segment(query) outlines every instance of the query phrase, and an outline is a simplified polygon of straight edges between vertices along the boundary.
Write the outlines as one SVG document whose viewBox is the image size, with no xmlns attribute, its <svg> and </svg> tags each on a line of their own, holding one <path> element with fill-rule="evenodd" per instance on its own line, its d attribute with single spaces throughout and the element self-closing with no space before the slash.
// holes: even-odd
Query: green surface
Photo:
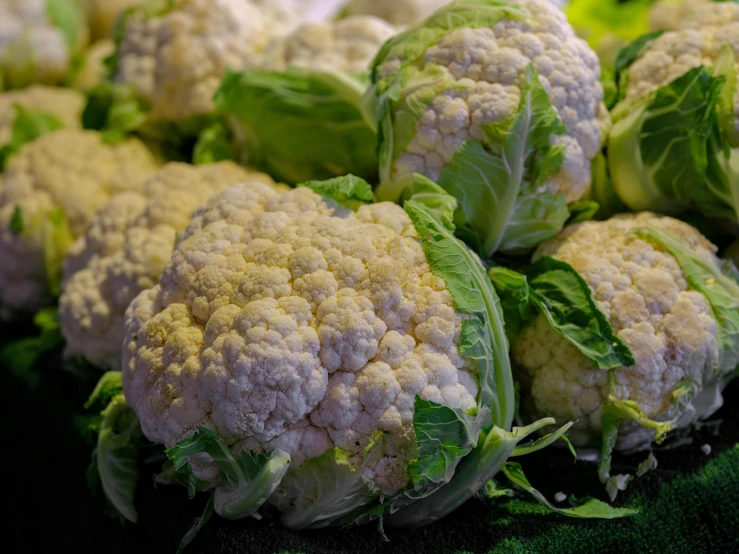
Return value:
<svg viewBox="0 0 739 554">
<path fill-rule="evenodd" d="M 616 505 L 642 507 L 641 515 L 620 520 L 572 520 L 546 513 L 525 495 L 493 500 L 472 500 L 432 526 L 407 530 L 385 528 L 390 542 L 383 542 L 373 525 L 337 530 L 290 532 L 266 520 L 227 521 L 214 516 L 184 552 L 188 553 L 267 554 L 288 553 L 405 554 L 517 552 L 739 552 L 739 447 L 735 446 L 739 438 L 739 382 L 727 388 L 726 405 L 711 420 L 720 422 L 689 433 L 693 443 L 671 450 L 669 440 L 655 452 L 659 467 L 634 480 Z M 205 507 L 206 495 L 189 502 L 185 488 L 154 486 L 153 477 L 159 466 L 156 462 L 144 466 L 136 497 L 139 523 L 122 523 L 107 516 L 105 500 L 88 492 L 85 473 L 92 448 L 75 428 L 74 419 L 96 382 L 61 370 L 58 358 L 46 356 L 39 388 L 33 392 L 3 367 L 0 378 L 3 393 L 3 420 L 9 423 L 2 460 L 6 479 L 5 496 L 10 512 L 3 536 L 13 552 L 53 552 L 69 550 L 78 553 L 174 553 L 180 540 Z M 606 499 L 597 477 L 596 464 L 574 461 L 567 449 L 549 448 L 520 459 L 531 483 L 552 501 L 556 492 Z M 647 456 L 614 456 L 614 474 L 632 470 Z M 0 326 L 0 344 L 32 332 L 31 327 Z M 706 456 L 700 448 L 709 443 L 713 451 Z"/>
</svg>

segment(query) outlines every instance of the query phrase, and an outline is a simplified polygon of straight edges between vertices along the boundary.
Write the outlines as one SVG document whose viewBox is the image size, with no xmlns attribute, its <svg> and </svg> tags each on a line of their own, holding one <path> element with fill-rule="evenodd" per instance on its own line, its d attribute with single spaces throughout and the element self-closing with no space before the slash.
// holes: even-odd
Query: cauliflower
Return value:
<svg viewBox="0 0 739 554">
<path fill-rule="evenodd" d="M 494 292 L 478 260 L 424 207 L 409 201 L 405 211 L 394 203 L 364 204 L 354 213 L 304 187 L 281 193 L 266 184 L 252 181 L 233 186 L 213 196 L 196 212 L 157 285 L 140 293 L 127 309 L 123 350 L 123 387 L 127 401 L 140 419 L 142 430 L 149 440 L 166 445 L 173 460 L 185 456 L 200 479 L 218 483 L 218 467 L 208 455 L 189 455 L 220 442 L 236 456 L 265 465 L 263 477 L 275 482 L 252 500 L 257 508 L 266 500 L 283 512 L 283 523 L 294 528 L 329 525 L 356 509 L 375 505 L 382 494 L 389 505 L 401 490 L 413 498 L 428 486 L 449 498 L 408 516 L 417 523 L 441 517 L 471 495 L 501 464 L 479 460 L 482 474 L 468 473 L 448 488 L 438 489 L 451 475 L 432 486 L 419 472 L 429 458 L 443 454 L 424 439 L 441 419 L 451 417 L 460 435 L 446 438 L 451 446 L 463 436 L 476 437 L 481 423 L 492 414 L 497 438 L 506 437 L 512 416 L 512 382 L 508 378 L 508 359 Z M 322 183 L 342 182 L 337 198 L 372 198 L 370 185 L 353 176 Z M 221 483 L 216 490 L 216 512 L 227 517 L 241 517 L 252 512 L 234 510 L 218 499 L 228 485 Z M 465 440 L 445 462 L 448 473 L 473 445 Z M 228 495 L 250 494 L 248 482 Z M 359 182 L 363 189 L 357 197 L 347 190 Z M 468 455 L 485 456 L 480 434 L 479 447 Z M 436 263 L 443 250 L 445 263 Z M 472 351 L 484 357 L 473 361 Z"/>
<path fill-rule="evenodd" d="M 282 33 L 288 33 L 303 24 L 330 20 L 336 15 L 346 0 L 250 0 L 271 18 L 279 27 Z"/>
<path fill-rule="evenodd" d="M 383 19 L 395 25 L 411 25 L 421 21 L 443 6 L 450 3 L 450 0 L 352 0 L 344 9 L 342 13 L 347 16 L 360 15 L 372 15 Z"/>
<path fill-rule="evenodd" d="M 707 5 L 713 0 L 661 0 L 651 5 L 649 13 L 649 27 L 653 30 L 671 31 L 678 30 L 690 25 L 690 21 L 697 17 L 701 17 L 701 12 L 705 12 Z M 708 7 L 709 12 L 717 14 L 712 7 Z M 716 21 L 722 21 L 717 18 Z"/>
<path fill-rule="evenodd" d="M 85 232 L 96 211 L 102 207 L 114 193 L 139 189 L 145 180 L 156 168 L 156 163 L 149 151 L 141 142 L 131 139 L 116 147 L 104 145 L 97 132 L 69 129 L 49 133 L 22 147 L 9 161 L 3 175 L 3 186 L 0 192 L 0 259 L 4 260 L 0 268 L 0 316 L 4 319 L 33 313 L 50 301 L 54 286 L 68 243 Z"/>
<path fill-rule="evenodd" d="M 220 83 L 227 68 L 236 69 L 261 65 L 264 51 L 277 29 L 272 19 L 247 0 L 178 0 L 170 9 L 160 15 L 150 15 L 143 9 L 134 12 L 126 19 L 122 41 L 116 54 L 117 62 L 116 82 L 133 86 L 137 93 L 150 104 L 152 120 L 180 120 L 193 116 L 208 114 L 213 111 L 212 98 Z"/>
<path fill-rule="evenodd" d="M 91 91 L 108 77 L 108 69 L 105 62 L 108 57 L 114 54 L 115 50 L 115 46 L 113 40 L 100 40 L 89 47 L 84 54 L 84 59 L 81 66 L 74 79 L 73 86 L 78 89 L 87 92 Z"/>
<path fill-rule="evenodd" d="M 142 290 L 155 285 L 172 253 L 177 234 L 185 229 L 193 211 L 212 194 L 237 182 L 258 179 L 271 184 L 271 179 L 265 175 L 254 174 L 230 162 L 196 166 L 171 162 L 153 175 L 140 191 L 118 193 L 96 214 L 86 233 L 73 244 L 65 261 L 63 291 L 59 301 L 59 310 L 62 332 L 66 342 L 65 355 L 82 356 L 94 365 L 104 369 L 120 369 L 124 311 L 133 299 Z"/>
<path fill-rule="evenodd" d="M 549 256 L 570 264 L 586 283 L 598 308 L 610 324 L 616 337 L 628 347 L 633 355 L 633 365 L 602 369 L 589 360 L 575 344 L 554 328 L 543 314 L 535 317 L 512 343 L 513 370 L 521 385 L 523 411 L 532 417 L 545 413 L 563 421 L 578 420 L 570 435 L 572 442 L 580 447 L 597 444 L 616 403 L 639 415 L 620 423 L 616 448 L 626 450 L 646 448 L 655 436 L 670 427 L 688 425 L 697 415 L 707 416 L 720 405 L 720 401 L 701 406 L 707 398 L 714 398 L 722 376 L 735 368 L 739 351 L 736 334 L 723 327 L 727 318 L 737 321 L 736 305 L 739 301 L 739 286 L 720 274 L 720 260 L 714 255 L 716 248 L 691 226 L 678 220 L 644 212 L 617 216 L 604 222 L 585 222 L 570 226 L 557 237 L 540 245 L 533 257 L 534 261 Z M 719 284 L 730 293 L 716 302 Z"/>
<path fill-rule="evenodd" d="M 610 120 L 604 105 L 598 58 L 583 40 L 577 37 L 562 12 L 546 0 L 524 0 L 507 4 L 482 0 L 458 0 L 387 43 L 376 59 L 374 73 L 380 140 L 381 199 L 398 199 L 398 184 L 415 172 L 439 182 L 463 203 L 470 194 L 483 195 L 462 210 L 483 235 L 486 256 L 506 241 L 501 232 L 477 220 L 500 209 L 496 219 L 500 222 L 510 219 L 519 186 L 531 196 L 515 219 L 531 217 L 533 196 L 547 194 L 548 208 L 540 207 L 537 212 L 553 218 L 549 237 L 561 228 L 567 212 L 565 203 L 579 200 L 588 193 L 591 182 L 591 160 L 598 153 Z M 491 185 L 489 177 L 478 183 L 473 173 L 483 176 L 491 170 L 473 156 L 457 157 L 473 141 L 487 142 L 493 148 L 510 148 L 505 137 L 515 118 L 535 117 L 547 113 L 536 126 L 523 125 L 520 132 L 511 133 L 513 139 L 531 141 L 502 156 L 516 162 L 508 177 L 510 186 L 484 197 L 483 189 Z M 528 238 L 514 237 L 514 245 L 502 245 L 504 250 L 517 250 L 532 246 Z M 456 193 L 442 183 L 447 172 L 450 182 L 468 182 Z M 525 172 L 534 162 L 542 167 L 542 175 Z M 550 163 L 526 161 L 526 157 L 550 158 Z M 457 174 L 469 166 L 477 166 L 475 170 Z M 530 187 L 521 186 L 523 181 L 530 181 Z M 546 95 L 537 94 L 542 87 Z"/>
<path fill-rule="evenodd" d="M 383 43 L 395 33 L 395 28 L 381 19 L 370 16 L 354 16 L 334 22 L 308 23 L 302 26 L 289 35 L 276 41 L 270 48 L 266 58 L 266 69 L 278 70 L 292 66 L 323 70 L 331 70 L 359 74 L 368 72 L 371 63 Z"/>
<path fill-rule="evenodd" d="M 144 0 L 78 0 L 82 7 L 85 13 L 90 31 L 91 39 L 93 41 L 112 39 L 115 25 L 117 17 L 126 9 L 136 7 L 144 4 Z"/>
<path fill-rule="evenodd" d="M 87 42 L 87 31 L 83 15 L 73 0 L 3 0 L 0 4 L 0 88 L 21 88 L 33 83 L 54 84 L 61 83 L 68 75 L 72 67 L 73 58 Z"/>
<path fill-rule="evenodd" d="M 614 125 L 609 138 L 608 156 L 614 187 L 627 206 L 634 210 L 651 210 L 676 216 L 688 209 L 695 209 L 712 218 L 721 218 L 735 223 L 739 217 L 739 195 L 732 191 L 732 185 L 739 177 L 739 91 L 737 75 L 739 71 L 739 5 L 729 2 L 707 4 L 683 22 L 681 29 L 650 38 L 628 61 L 621 84 L 621 100 L 613 110 Z"/>
<path fill-rule="evenodd" d="M 68 128 L 78 128 L 80 124 L 80 118 L 85 102 L 84 96 L 74 90 L 36 85 L 25 89 L 0 93 L 0 146 L 7 144 L 11 139 L 17 112 L 14 106 L 18 105 L 30 110 L 51 114 Z"/>
</svg>

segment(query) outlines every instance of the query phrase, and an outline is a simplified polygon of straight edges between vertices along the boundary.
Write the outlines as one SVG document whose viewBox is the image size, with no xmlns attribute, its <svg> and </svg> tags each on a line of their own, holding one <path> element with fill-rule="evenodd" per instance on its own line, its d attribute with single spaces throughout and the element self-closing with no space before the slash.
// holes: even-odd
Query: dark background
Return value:
<svg viewBox="0 0 739 554">
<path fill-rule="evenodd" d="M 268 521 L 244 520 L 232 523 L 214 516 L 185 553 L 274 554 L 285 552 L 322 553 L 487 553 L 495 548 L 507 552 L 739 552 L 739 447 L 726 454 L 739 440 L 739 380 L 727 387 L 724 406 L 711 420 L 717 422 L 689 432 L 692 443 L 669 449 L 670 441 L 654 451 L 660 466 L 631 483 L 614 504 L 644 507 L 640 516 L 619 520 L 576 520 L 545 513 L 523 493 L 519 500 L 469 501 L 454 513 L 429 527 L 407 530 L 385 529 L 390 542 L 383 542 L 374 525 L 298 533 L 287 531 Z M 153 486 L 156 465 L 145 466 L 136 495 L 139 524 L 122 523 L 106 514 L 106 503 L 99 491 L 96 496 L 87 486 L 85 471 L 90 459 L 91 445 L 73 423 L 93 385 L 62 369 L 58 355 L 44 357 L 39 387 L 34 391 L 4 368 L 0 368 L 4 428 L 2 454 L 5 510 L 3 540 L 11 552 L 140 553 L 174 554 L 180 539 L 204 507 L 205 497 L 189 501 L 183 487 Z M 520 459 L 531 483 L 551 500 L 556 492 L 606 499 L 592 463 L 576 462 L 565 449 L 550 448 Z M 633 472 L 646 453 L 630 456 L 616 456 L 612 473 Z M 0 344 L 30 333 L 30 328 L 0 326 Z M 704 443 L 712 446 L 709 456 L 700 450 Z"/>
</svg>

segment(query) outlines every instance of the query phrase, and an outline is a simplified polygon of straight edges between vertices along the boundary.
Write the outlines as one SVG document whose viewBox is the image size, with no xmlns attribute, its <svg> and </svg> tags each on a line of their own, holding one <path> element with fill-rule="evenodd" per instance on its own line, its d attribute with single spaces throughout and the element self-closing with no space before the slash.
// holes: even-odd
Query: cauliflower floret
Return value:
<svg viewBox="0 0 739 554">
<path fill-rule="evenodd" d="M 79 128 L 81 115 L 85 102 L 84 96 L 74 90 L 61 88 L 49 87 L 41 85 L 35 85 L 25 89 L 0 93 L 0 146 L 7 144 L 11 138 L 16 115 L 15 104 L 31 110 L 48 113 L 59 119 L 66 128 Z"/>
<path fill-rule="evenodd" d="M 576 36 L 565 15 L 547 0 L 519 0 L 513 3 L 532 15 L 526 18 L 505 17 L 491 27 L 465 27 L 447 32 L 432 44 L 414 61 L 391 55 L 377 68 L 380 78 L 393 74 L 406 64 L 413 64 L 417 71 L 434 70 L 438 73 L 414 85 L 413 95 L 421 99 L 432 98 L 415 126 L 415 130 L 408 144 L 394 147 L 392 166 L 387 169 L 387 178 L 393 182 L 413 172 L 421 173 L 436 181 L 465 140 L 483 140 L 482 125 L 511 118 L 518 108 L 526 66 L 533 64 L 556 112 L 567 129 L 567 135 L 551 137 L 552 144 L 564 145 L 564 162 L 560 171 L 542 185 L 541 192 L 562 193 L 568 202 L 580 199 L 588 192 L 591 180 L 590 161 L 600 150 L 604 129 L 608 127 L 610 119 L 603 103 L 603 88 L 599 81 L 600 68 L 597 56 L 584 41 Z"/>
<path fill-rule="evenodd" d="M 476 407 L 478 381 L 458 352 L 464 315 L 457 312 L 444 280 L 432 274 L 410 219 L 398 205 L 387 203 L 363 206 L 356 213 L 337 208 L 305 187 L 279 193 L 264 184 L 245 182 L 213 195 L 196 213 L 157 285 L 139 294 L 126 311 L 123 369 L 124 392 L 150 440 L 172 446 L 202 426 L 215 430 L 236 451 L 282 449 L 289 453 L 295 467 L 335 446 L 341 447 L 357 466 L 362 465 L 364 450 L 376 430 L 386 431 L 382 455 L 365 469 L 369 477 L 388 495 L 408 484 L 407 463 L 417 455 L 412 424 L 415 395 L 464 411 Z"/>
<path fill-rule="evenodd" d="M 93 41 L 103 40 L 112 38 L 116 20 L 120 13 L 129 8 L 135 7 L 144 4 L 144 0 L 77 0 L 81 5 L 85 13 L 90 31 L 91 39 Z"/>
<path fill-rule="evenodd" d="M 671 82 L 691 69 L 703 65 L 711 68 L 725 45 L 730 46 L 734 52 L 736 63 L 736 70 L 739 74 L 739 4 L 730 2 L 720 3 L 713 2 L 705 5 L 696 6 L 691 16 L 683 20 L 679 30 L 665 33 L 647 44 L 638 59 L 629 67 L 626 90 L 626 101 L 634 101 Z M 734 99 L 736 132 L 739 133 L 739 86 Z"/>
<path fill-rule="evenodd" d="M 305 24 L 286 37 L 279 39 L 271 46 L 265 62 L 267 69 L 279 70 L 292 66 L 341 71 L 358 74 L 367 72 L 372 61 L 384 42 L 395 33 L 395 28 L 381 19 L 370 16 L 354 16 L 336 22 L 314 23 Z"/>
<path fill-rule="evenodd" d="M 45 241 L 49 239 L 44 230 L 48 213 L 60 208 L 66 216 L 66 226 L 73 239 L 83 234 L 97 211 L 116 193 L 138 190 L 158 165 L 149 151 L 139 140 L 130 139 L 118 146 L 105 146 L 97 132 L 71 129 L 64 129 L 47 134 L 24 146 L 10 159 L 3 175 L 3 186 L 0 192 L 0 260 L 0 294 L 1 316 L 5 318 L 33 313 L 50 301 L 45 260 Z M 16 223 L 20 218 L 20 229 Z"/>
<path fill-rule="evenodd" d="M 139 94 L 150 103 L 152 120 L 176 120 L 213 112 L 212 97 L 219 86 L 227 69 L 239 69 L 260 66 L 265 49 L 278 28 L 269 16 L 247 0 L 177 0 L 175 7 L 158 17 L 147 16 L 142 9 L 128 18 L 119 52 L 119 70 L 115 81 L 132 85 Z"/>
<path fill-rule="evenodd" d="M 673 393 L 682 379 L 690 379 L 700 386 L 710 378 L 718 361 L 719 351 L 716 325 L 711 308 L 702 294 L 689 288 L 679 265 L 673 256 L 632 235 L 632 231 L 641 226 L 654 226 L 670 231 L 681 237 L 692 250 L 705 258 L 708 263 L 718 264 L 714 246 L 692 227 L 675 219 L 644 212 L 637 215 L 621 215 L 604 222 L 587 222 L 569 226 L 558 237 L 540 245 L 534 256 L 534 261 L 545 254 L 569 263 L 588 284 L 598 307 L 609 321 L 615 333 L 630 349 L 636 361 L 634 366 L 616 368 L 613 372 L 616 399 L 634 401 L 649 418 L 664 421 L 675 417 Z M 515 373 L 522 386 L 522 405 L 532 419 L 547 415 L 562 421 L 579 420 L 569 434 L 576 445 L 590 445 L 599 441 L 602 429 L 601 418 L 603 407 L 611 388 L 609 371 L 598 369 L 573 345 L 554 330 L 540 314 L 521 334 L 511 347 Z M 655 432 L 628 421 L 620 430 L 617 448 L 626 450 L 647 447 Z"/>
<path fill-rule="evenodd" d="M 57 84 L 63 81 L 70 71 L 72 58 L 76 51 L 87 43 L 88 35 L 83 15 L 73 0 L 3 0 L 0 4 L 0 74 L 2 78 L 0 88 L 19 88 L 34 83 Z M 54 21 L 52 13 L 48 8 L 49 3 L 60 4 L 56 12 L 63 11 L 65 18 L 63 22 Z"/>
<path fill-rule="evenodd" d="M 83 356 L 94 365 L 103 369 L 120 369 L 124 313 L 133 298 L 142 290 L 154 286 L 171 255 L 178 233 L 184 231 L 194 210 L 214 193 L 238 182 L 250 180 L 273 183 L 268 176 L 250 172 L 230 162 L 222 162 L 217 164 L 196 166 L 171 162 L 155 174 L 139 192 L 127 192 L 116 195 L 96 215 L 87 232 L 74 243 L 65 262 L 63 292 L 58 303 L 67 356 Z"/>
</svg>

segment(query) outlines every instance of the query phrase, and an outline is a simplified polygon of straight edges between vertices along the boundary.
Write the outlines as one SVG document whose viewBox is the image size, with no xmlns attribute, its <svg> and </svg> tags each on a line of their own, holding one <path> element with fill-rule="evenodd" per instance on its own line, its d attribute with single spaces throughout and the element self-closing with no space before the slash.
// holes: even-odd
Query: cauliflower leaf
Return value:
<svg viewBox="0 0 739 554">
<path fill-rule="evenodd" d="M 363 79 L 338 72 L 292 68 L 282 72 L 228 72 L 214 98 L 215 105 L 230 118 L 238 139 L 237 150 L 243 160 L 251 165 L 263 168 L 280 180 L 291 184 L 314 180 L 326 179 L 351 173 L 371 181 L 376 178 L 377 160 L 375 153 L 376 134 L 364 119 L 359 106 L 366 87 Z"/>
<path fill-rule="evenodd" d="M 356 211 L 361 205 L 373 202 L 373 195 L 371 185 L 361 178 L 353 175 L 348 175 L 322 181 L 312 180 L 298 185 L 298 187 L 306 187 L 321 195 L 334 201 L 341 207 L 351 209 Z"/>
</svg>

